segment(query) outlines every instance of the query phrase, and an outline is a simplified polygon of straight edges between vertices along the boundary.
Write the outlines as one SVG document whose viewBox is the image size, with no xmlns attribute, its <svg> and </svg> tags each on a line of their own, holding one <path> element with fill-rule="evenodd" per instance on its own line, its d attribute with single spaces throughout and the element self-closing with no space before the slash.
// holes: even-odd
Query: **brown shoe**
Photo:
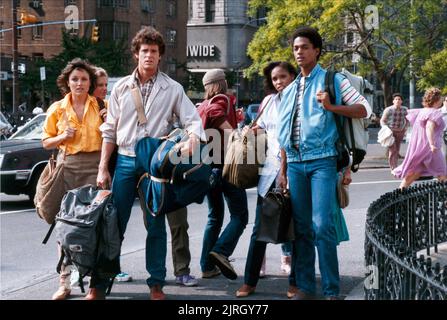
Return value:
<svg viewBox="0 0 447 320">
<path fill-rule="evenodd" d="M 70 295 L 71 294 L 71 290 L 66 288 L 65 286 L 60 286 L 57 291 L 53 294 L 52 299 L 53 300 L 63 300 L 67 299 Z"/>
<path fill-rule="evenodd" d="M 165 294 L 164 294 L 160 285 L 158 283 L 150 288 L 150 300 L 165 300 L 166 298 Z"/>
<path fill-rule="evenodd" d="M 297 294 L 299 290 L 296 286 L 290 285 L 289 286 L 289 287 L 287 291 L 287 298 L 291 299 L 292 298 Z"/>
<path fill-rule="evenodd" d="M 256 287 L 250 286 L 246 284 L 244 284 L 236 293 L 236 297 L 240 298 L 249 296 L 255 292 Z"/>
<path fill-rule="evenodd" d="M 295 294 L 291 299 L 294 300 L 315 300 L 315 296 L 304 292 L 301 290 L 297 288 L 297 292 Z"/>
<path fill-rule="evenodd" d="M 87 300 L 105 300 L 105 291 L 97 288 L 90 288 L 87 295 L 86 295 L 84 299 Z"/>
</svg>

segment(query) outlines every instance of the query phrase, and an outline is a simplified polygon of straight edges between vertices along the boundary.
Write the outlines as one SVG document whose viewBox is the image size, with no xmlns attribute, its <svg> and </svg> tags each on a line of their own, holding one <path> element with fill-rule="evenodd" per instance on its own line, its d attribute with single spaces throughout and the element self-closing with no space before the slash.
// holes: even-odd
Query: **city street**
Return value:
<svg viewBox="0 0 447 320">
<path fill-rule="evenodd" d="M 0 194 L 1 206 L 1 299 L 50 299 L 53 292 L 57 287 L 57 275 L 56 270 L 57 257 L 54 233 L 46 246 L 41 244 L 49 226 L 37 216 L 34 209 L 24 196 L 12 197 Z M 339 247 L 339 254 L 342 296 L 348 296 L 351 291 L 363 281 L 365 270 L 363 260 L 364 231 L 366 214 L 369 204 L 381 195 L 398 187 L 399 181 L 390 175 L 389 169 L 381 168 L 362 169 L 353 175 L 353 182 L 350 188 L 351 203 L 344 212 L 350 235 L 350 241 L 341 243 Z M 250 216 L 249 222 L 232 257 L 234 266 L 239 276 L 238 280 L 230 281 L 222 276 L 209 280 L 200 279 L 199 286 L 194 288 L 181 288 L 175 285 L 170 250 L 170 237 L 168 228 L 167 284 L 165 290 L 170 299 L 233 299 L 235 292 L 242 283 L 247 249 L 253 225 L 256 189 L 249 189 L 248 193 Z M 144 259 L 145 234 L 141 211 L 136 201 L 122 248 L 122 269 L 133 276 L 134 281 L 129 283 L 115 283 L 110 299 L 148 299 L 148 291 L 145 281 L 147 276 Z M 267 277 L 259 282 L 256 293 L 249 299 L 286 299 L 287 277 L 280 272 L 280 245 L 269 245 L 267 251 Z M 190 245 L 192 258 L 191 265 L 191 274 L 200 277 L 199 262 L 203 232 L 207 218 L 207 205 L 189 205 Z M 73 291 L 75 298 L 82 298 L 80 290 Z"/>
</svg>

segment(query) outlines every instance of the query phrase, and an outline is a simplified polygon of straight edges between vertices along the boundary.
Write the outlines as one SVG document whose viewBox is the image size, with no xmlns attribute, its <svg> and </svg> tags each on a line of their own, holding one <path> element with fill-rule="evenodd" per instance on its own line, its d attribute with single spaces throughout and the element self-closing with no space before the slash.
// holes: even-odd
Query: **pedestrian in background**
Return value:
<svg viewBox="0 0 447 320">
<path fill-rule="evenodd" d="M 44 149 L 51 149 L 56 148 L 60 151 L 57 158 L 58 163 L 64 161 L 64 179 L 65 191 L 77 188 L 87 184 L 95 184 L 100 157 L 102 140 L 99 129 L 102 122 L 97 101 L 92 95 L 96 79 L 94 67 L 83 60 L 77 58 L 69 62 L 57 79 L 57 84 L 64 98 L 52 104 L 48 110 L 43 128 L 42 142 Z M 52 298 L 54 300 L 65 300 L 71 293 L 71 287 L 70 280 L 71 266 L 64 260 L 62 264 L 59 279 L 59 288 Z M 109 279 L 102 279 L 94 270 L 90 282 L 89 291 L 86 297 L 87 300 L 100 299 L 105 299 L 105 290 L 109 283 Z M 59 245 L 59 254 L 61 254 L 61 249 Z"/>
<path fill-rule="evenodd" d="M 213 159 L 220 157 L 220 161 L 212 163 L 212 167 L 220 178 L 218 184 L 210 190 L 206 197 L 208 202 L 208 219 L 204 235 L 200 262 L 202 273 L 202 278 L 213 278 L 222 272 L 224 276 L 230 279 L 236 279 L 237 275 L 228 258 L 233 252 L 248 222 L 248 208 L 246 191 L 231 184 L 222 178 L 223 159 L 225 135 L 238 127 L 234 96 L 227 96 L 228 87 L 223 70 L 219 69 L 212 69 L 205 74 L 202 80 L 205 90 L 204 100 L 198 108 L 204 129 L 215 129 L 219 131 L 221 151 L 220 155 L 213 155 Z M 221 234 L 225 211 L 224 198 L 227 204 L 230 214 L 230 221 Z"/>
<path fill-rule="evenodd" d="M 399 156 L 400 146 L 402 141 L 405 136 L 406 130 L 408 126 L 408 123 L 406 119 L 406 115 L 408 114 L 408 107 L 402 106 L 403 100 L 401 93 L 393 93 L 393 105 L 385 108 L 380 122 L 382 126 L 388 126 L 392 130 L 394 138 L 394 144 L 388 148 L 388 157 L 389 165 L 392 170 L 397 167 Z"/>
<path fill-rule="evenodd" d="M 104 139 L 102 149 L 102 153 L 97 180 L 97 186 L 104 188 L 109 188 L 111 184 L 122 237 L 124 235 L 136 195 L 136 188 L 139 178 L 136 171 L 136 163 L 135 147 L 138 140 L 145 137 L 159 138 L 167 135 L 173 130 L 174 113 L 180 124 L 189 134 L 189 138 L 182 146 L 180 151 L 184 154 L 189 153 L 196 149 L 200 139 L 205 140 L 205 136 L 202 128 L 200 119 L 194 106 L 185 93 L 181 85 L 159 70 L 159 63 L 165 51 L 165 43 L 160 33 L 152 27 L 143 27 L 132 40 L 132 52 L 137 62 L 137 67 L 132 74 L 123 78 L 115 84 L 111 94 L 107 116 L 107 121 L 100 127 Z M 147 228 L 146 249 L 146 269 L 150 275 L 146 281 L 150 289 L 150 300 L 162 300 L 166 298 L 162 289 L 165 283 L 166 269 L 167 239 L 165 221 L 165 215 L 153 216 L 149 214 L 145 216 Z M 188 236 L 186 232 L 188 227 L 186 207 L 167 214 L 168 220 L 176 218 L 176 223 L 170 223 L 171 233 L 175 236 L 179 232 L 184 234 L 182 246 L 189 248 Z M 189 276 L 189 264 L 190 256 L 184 256 L 186 266 L 182 271 L 186 273 L 177 276 L 176 282 L 187 285 L 186 281 L 196 281 L 193 277 Z M 141 101 L 147 121 L 143 124 L 138 121 L 137 108 L 132 91 L 135 87 L 137 91 L 136 95 Z M 116 145 L 118 149 L 118 155 L 113 184 L 108 168 L 109 159 Z M 174 225 L 178 231 L 173 232 Z M 181 231 L 176 227 L 181 226 Z"/>
<path fill-rule="evenodd" d="M 437 88 L 431 88 L 425 91 L 423 99 L 423 109 L 411 109 L 406 117 L 413 127 L 411 137 L 403 163 L 391 172 L 398 178 L 403 179 L 400 185 L 401 189 L 409 186 L 421 176 L 435 176 L 441 181 L 447 180 L 447 170 L 445 158 L 441 150 L 443 142 L 442 137 L 443 131 L 446 125 L 443 120 L 441 111 L 442 101 L 441 91 Z"/>
<path fill-rule="evenodd" d="M 276 185 L 276 178 L 280 169 L 280 150 L 277 138 L 278 109 L 281 101 L 281 96 L 283 91 L 295 78 L 297 74 L 296 70 L 290 63 L 278 61 L 269 63 L 263 70 L 265 79 L 264 84 L 265 91 L 269 93 L 262 101 L 259 112 L 263 112 L 252 129 L 244 128 L 245 131 L 250 130 L 255 134 L 262 130 L 266 132 L 268 141 L 267 142 L 268 146 L 266 160 L 261 172 L 257 190 L 258 194 L 256 209 L 256 215 L 245 266 L 244 283 L 242 287 L 237 290 L 236 297 L 245 297 L 254 293 L 259 277 L 265 275 L 265 258 L 267 242 L 257 241 L 263 199 L 269 191 L 273 189 Z M 292 243 L 288 242 L 280 245 L 282 250 L 280 268 L 283 273 L 290 274 L 292 258 Z M 296 291 L 295 278 L 289 283 L 292 288 L 288 291 Z"/>
</svg>

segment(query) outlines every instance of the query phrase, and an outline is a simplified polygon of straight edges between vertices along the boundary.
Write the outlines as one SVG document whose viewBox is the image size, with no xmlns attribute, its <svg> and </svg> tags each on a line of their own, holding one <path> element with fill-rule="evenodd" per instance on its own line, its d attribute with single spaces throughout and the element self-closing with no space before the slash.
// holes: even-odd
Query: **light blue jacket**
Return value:
<svg viewBox="0 0 447 320">
<path fill-rule="evenodd" d="M 305 78 L 305 86 L 302 104 L 300 110 L 301 128 L 300 135 L 299 148 L 293 145 L 292 138 L 292 133 L 294 117 L 296 110 L 296 102 L 297 92 L 301 79 L 301 73 L 283 92 L 283 96 L 279 110 L 279 114 L 277 128 L 280 147 L 285 149 L 287 156 L 287 162 L 298 162 L 319 159 L 337 155 L 335 147 L 335 143 L 338 139 L 338 135 L 333 113 L 325 109 L 316 99 L 316 94 L 318 90 L 324 91 L 324 86 L 326 71 L 318 63 L 312 71 L 309 76 Z M 335 79 L 336 101 L 336 105 L 341 105 L 341 91 L 340 89 L 343 76 L 337 73 Z"/>
</svg>

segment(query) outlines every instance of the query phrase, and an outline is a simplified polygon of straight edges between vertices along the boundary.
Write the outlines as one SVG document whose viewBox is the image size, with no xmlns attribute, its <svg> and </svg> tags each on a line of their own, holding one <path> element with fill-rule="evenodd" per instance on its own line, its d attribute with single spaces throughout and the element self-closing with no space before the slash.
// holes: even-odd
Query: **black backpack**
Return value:
<svg viewBox="0 0 447 320">
<path fill-rule="evenodd" d="M 114 278 L 120 271 L 120 264 L 119 260 L 121 244 L 121 234 L 119 230 L 117 212 L 112 202 L 112 193 L 108 190 L 101 190 L 92 185 L 85 186 L 68 191 L 63 198 L 60 211 L 56 218 L 55 228 L 57 241 L 61 246 L 62 254 L 57 266 L 57 271 L 60 272 L 62 262 L 67 265 L 72 264 L 76 267 L 79 273 L 79 286 L 84 293 L 83 278 L 94 273 L 102 279 L 111 279 L 107 293 L 110 293 Z"/>
<path fill-rule="evenodd" d="M 369 138 L 366 122 L 362 119 L 357 119 L 341 116 L 334 113 L 334 117 L 339 135 L 339 139 L 336 143 L 336 148 L 338 153 L 337 170 L 340 171 L 345 167 L 350 166 L 353 172 L 357 172 L 360 164 L 366 156 L 367 146 Z M 336 101 L 335 81 L 334 79 L 337 72 L 330 70 L 326 71 L 325 84 L 325 91 L 329 93 L 331 103 L 335 105 Z M 351 84 L 352 84 L 361 95 L 363 90 L 355 87 L 351 80 Z M 349 78 L 346 74 L 343 73 L 349 80 Z"/>
</svg>

